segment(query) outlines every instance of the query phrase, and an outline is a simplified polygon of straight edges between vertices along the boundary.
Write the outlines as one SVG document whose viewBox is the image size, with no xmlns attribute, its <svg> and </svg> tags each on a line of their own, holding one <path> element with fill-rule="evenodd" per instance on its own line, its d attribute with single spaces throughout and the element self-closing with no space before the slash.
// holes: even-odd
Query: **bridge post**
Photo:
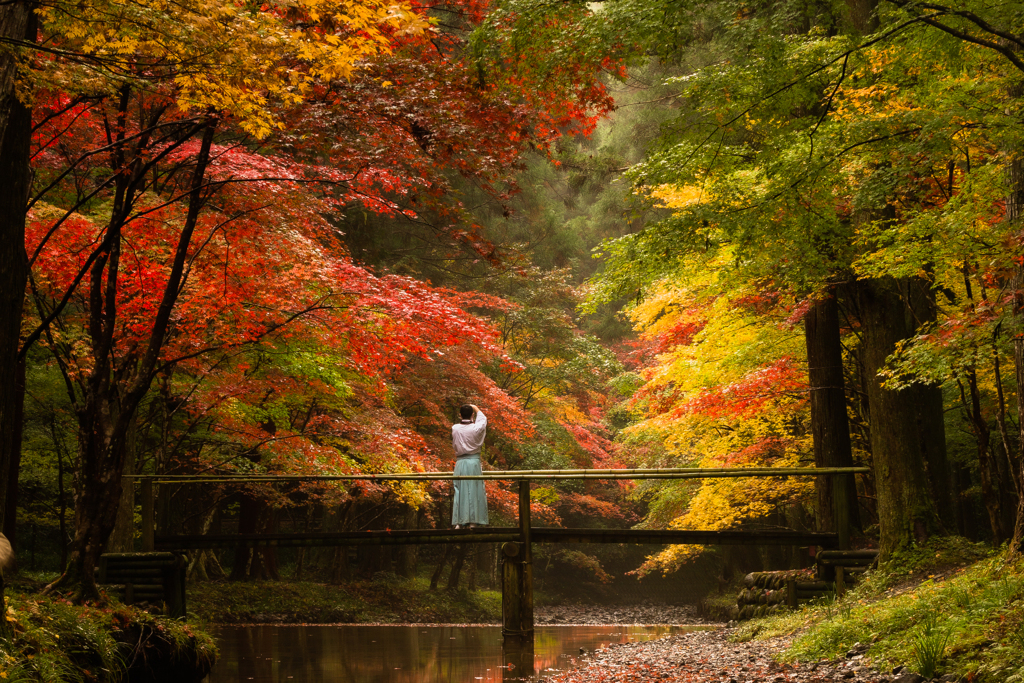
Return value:
<svg viewBox="0 0 1024 683">
<path fill-rule="evenodd" d="M 855 487 L 848 487 L 848 478 L 854 476 L 847 474 L 832 475 L 832 491 L 834 507 L 835 532 L 838 537 L 838 550 L 850 550 L 850 507 L 851 501 L 848 500 L 848 490 Z"/>
<path fill-rule="evenodd" d="M 504 640 L 508 643 L 511 639 L 533 642 L 533 629 L 532 557 L 530 513 L 530 481 L 521 479 L 519 486 L 519 541 L 505 543 L 502 547 L 502 605 L 503 609 L 502 632 Z"/>
<path fill-rule="evenodd" d="M 154 483 L 150 478 L 141 479 L 141 500 L 142 548 L 143 552 L 153 552 L 155 548 L 154 530 L 155 524 Z"/>
<path fill-rule="evenodd" d="M 523 548 L 522 589 L 522 631 L 528 632 L 528 636 L 532 641 L 534 628 L 534 614 L 532 572 L 532 551 L 530 497 L 530 479 L 520 480 L 519 489 L 519 521 L 521 541 Z"/>
</svg>

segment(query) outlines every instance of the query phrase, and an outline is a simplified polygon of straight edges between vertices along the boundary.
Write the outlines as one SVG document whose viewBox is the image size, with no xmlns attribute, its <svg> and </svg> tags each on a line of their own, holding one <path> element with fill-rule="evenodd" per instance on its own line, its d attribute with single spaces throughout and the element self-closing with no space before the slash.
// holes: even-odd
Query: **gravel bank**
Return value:
<svg viewBox="0 0 1024 683">
<path fill-rule="evenodd" d="M 925 679 L 910 672 L 881 673 L 864 664 L 863 648 L 856 648 L 840 660 L 793 665 L 777 664 L 771 656 L 788 645 L 788 640 L 780 638 L 746 643 L 734 643 L 727 641 L 732 629 L 720 629 L 676 635 L 653 641 L 615 645 L 591 654 L 579 668 L 542 679 L 548 683 L 646 683 L 651 682 L 730 683 L 919 683 Z"/>
<path fill-rule="evenodd" d="M 673 605 L 653 603 L 644 604 L 595 606 L 591 605 L 564 605 L 535 607 L 535 625 L 672 625 L 701 623 L 693 605 Z"/>
</svg>

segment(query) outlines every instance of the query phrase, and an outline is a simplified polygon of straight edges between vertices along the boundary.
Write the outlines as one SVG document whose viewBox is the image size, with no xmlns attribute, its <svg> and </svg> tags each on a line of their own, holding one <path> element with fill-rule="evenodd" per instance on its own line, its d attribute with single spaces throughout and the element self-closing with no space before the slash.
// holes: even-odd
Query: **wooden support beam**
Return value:
<svg viewBox="0 0 1024 683">
<path fill-rule="evenodd" d="M 155 550 L 155 507 L 154 484 L 153 479 L 143 479 L 141 482 L 141 500 L 142 548 L 144 552 L 151 552 Z"/>
<path fill-rule="evenodd" d="M 532 530 L 532 541 L 538 543 L 632 543 L 718 545 L 776 545 L 833 547 L 839 542 L 836 534 L 827 533 L 784 531 L 742 531 L 738 530 L 716 531 L 694 530 L 584 529 L 534 528 Z"/>
<path fill-rule="evenodd" d="M 850 549 L 850 502 L 848 496 L 848 478 L 853 476 L 849 474 L 834 474 L 832 478 L 832 492 L 834 507 L 835 530 L 838 536 L 838 547 L 843 550 Z"/>
<path fill-rule="evenodd" d="M 524 616 L 522 584 L 523 564 L 523 547 L 521 543 L 513 541 L 503 544 L 502 549 L 502 634 L 504 638 L 514 637 L 521 638 L 528 634 L 523 626 Z"/>
<path fill-rule="evenodd" d="M 463 543 L 502 543 L 512 541 L 523 542 L 524 532 L 520 527 L 478 527 L 474 529 L 426 529 L 325 533 L 192 535 L 155 537 L 157 548 L 173 550 L 203 548 L 274 546 L 278 547 Z M 618 543 L 728 545 L 775 545 L 836 547 L 837 534 L 784 531 L 743 531 L 572 529 L 534 527 L 530 525 L 528 532 L 530 544 L 535 543 Z"/>
</svg>

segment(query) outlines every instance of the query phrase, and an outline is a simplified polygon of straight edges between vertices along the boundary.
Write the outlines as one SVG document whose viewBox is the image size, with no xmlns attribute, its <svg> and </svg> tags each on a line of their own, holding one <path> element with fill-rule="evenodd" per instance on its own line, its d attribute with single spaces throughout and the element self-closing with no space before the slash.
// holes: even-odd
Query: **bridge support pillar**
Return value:
<svg viewBox="0 0 1024 683">
<path fill-rule="evenodd" d="M 141 523 L 142 527 L 141 531 L 142 547 L 143 552 L 153 552 L 155 549 L 155 540 L 154 536 L 155 526 L 155 507 L 154 484 L 151 479 L 146 478 L 141 480 Z"/>
<path fill-rule="evenodd" d="M 832 476 L 832 491 L 834 511 L 835 531 L 838 537 L 838 550 L 850 550 L 850 506 L 852 502 L 848 498 L 848 488 L 849 480 L 853 479 L 853 474 L 837 474 Z"/>
<path fill-rule="evenodd" d="M 532 643 L 534 630 L 532 577 L 532 552 L 530 510 L 530 480 L 521 480 L 519 486 L 519 521 L 520 541 L 505 543 L 502 547 L 502 595 L 503 617 L 502 633 L 506 643 L 512 638 Z"/>
</svg>

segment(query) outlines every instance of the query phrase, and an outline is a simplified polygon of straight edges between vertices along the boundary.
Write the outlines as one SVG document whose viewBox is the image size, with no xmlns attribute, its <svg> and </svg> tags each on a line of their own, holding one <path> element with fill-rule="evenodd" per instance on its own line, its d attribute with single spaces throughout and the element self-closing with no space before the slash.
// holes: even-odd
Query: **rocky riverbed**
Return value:
<svg viewBox="0 0 1024 683">
<path fill-rule="evenodd" d="M 733 629 L 724 628 L 688 633 L 647 642 L 616 645 L 588 654 L 586 662 L 576 669 L 541 679 L 549 683 L 675 683 L 921 683 L 925 679 L 909 671 L 879 672 L 866 665 L 864 655 L 865 647 L 857 646 L 838 660 L 795 664 L 779 664 L 771 657 L 788 645 L 788 640 L 779 638 L 745 643 L 728 642 Z"/>
<path fill-rule="evenodd" d="M 535 624 L 540 625 L 656 625 L 667 624 L 671 625 L 700 623 L 695 607 L 691 605 L 673 605 L 657 603 L 645 603 L 626 605 L 571 605 L 539 606 L 535 608 Z"/>
</svg>

